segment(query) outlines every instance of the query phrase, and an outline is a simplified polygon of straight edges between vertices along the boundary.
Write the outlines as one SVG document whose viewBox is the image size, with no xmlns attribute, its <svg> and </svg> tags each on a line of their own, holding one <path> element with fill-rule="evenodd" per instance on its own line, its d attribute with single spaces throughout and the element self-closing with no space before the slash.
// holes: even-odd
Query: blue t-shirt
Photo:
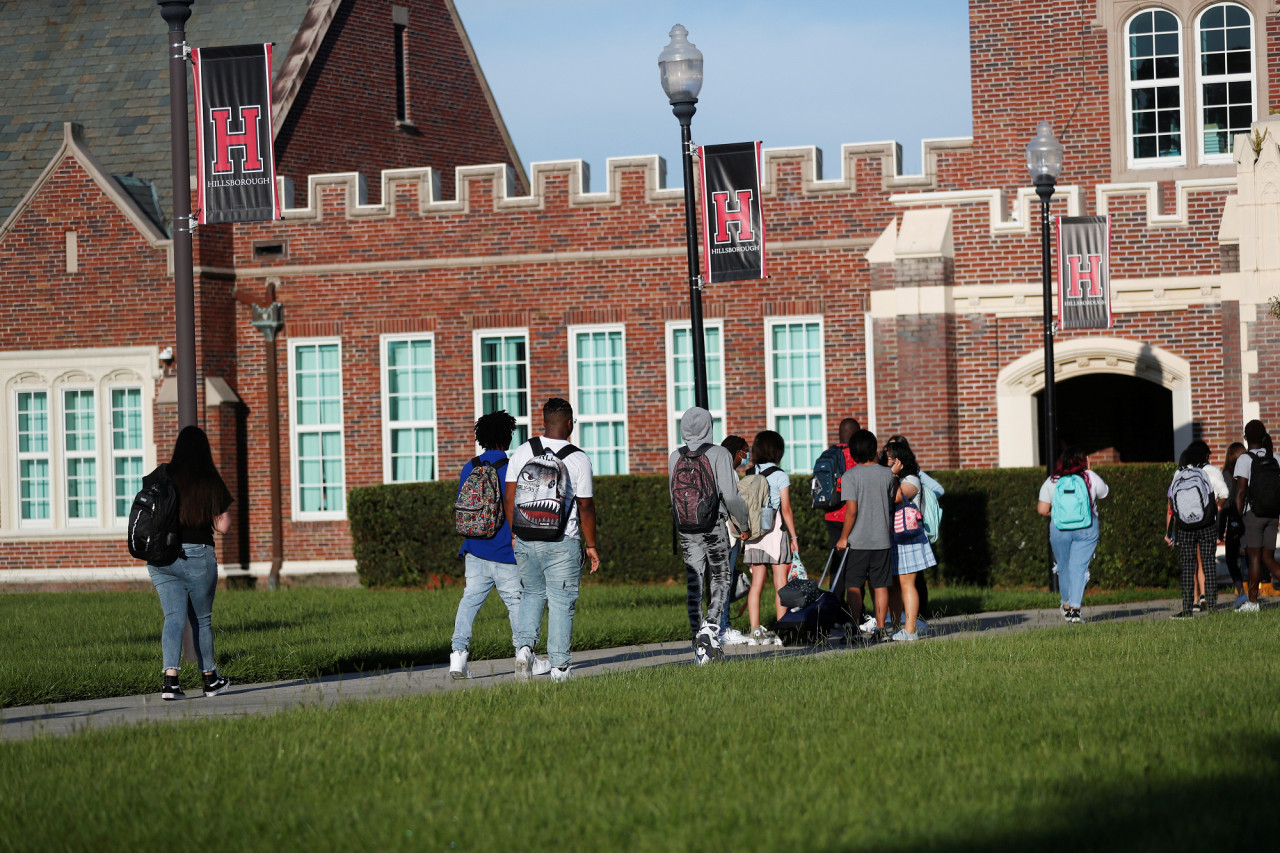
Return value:
<svg viewBox="0 0 1280 853">
<path fill-rule="evenodd" d="M 502 525 L 492 539 L 477 539 L 465 538 L 459 552 L 460 557 L 469 553 L 481 559 L 508 564 L 516 564 L 512 541 L 512 535 L 510 525 L 504 511 Z M 479 458 L 483 461 L 495 464 L 507 460 L 507 452 L 500 450 L 487 450 Z M 474 464 L 469 460 L 461 470 L 458 488 L 459 494 L 463 484 L 471 472 Z M 500 491 L 500 495 L 505 495 L 507 465 L 497 469 Z"/>
</svg>

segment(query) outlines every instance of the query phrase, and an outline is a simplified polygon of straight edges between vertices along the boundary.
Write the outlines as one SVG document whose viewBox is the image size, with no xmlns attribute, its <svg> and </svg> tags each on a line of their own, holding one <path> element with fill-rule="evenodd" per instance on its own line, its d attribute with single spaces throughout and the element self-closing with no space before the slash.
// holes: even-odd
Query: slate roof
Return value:
<svg viewBox="0 0 1280 853">
<path fill-rule="evenodd" d="M 135 177 L 153 183 L 169 230 L 171 175 L 168 54 L 168 27 L 155 0 L 6 0 L 0 3 L 0 223 L 4 222 L 58 150 L 64 135 L 63 122 L 82 123 L 88 147 L 111 175 Z M 275 42 L 273 71 L 278 76 L 308 10 L 311 0 L 195 0 L 186 28 L 187 42 L 196 47 Z M 125 189 L 141 201 L 148 195 L 135 181 Z M 188 74 L 188 99 L 193 95 Z"/>
</svg>

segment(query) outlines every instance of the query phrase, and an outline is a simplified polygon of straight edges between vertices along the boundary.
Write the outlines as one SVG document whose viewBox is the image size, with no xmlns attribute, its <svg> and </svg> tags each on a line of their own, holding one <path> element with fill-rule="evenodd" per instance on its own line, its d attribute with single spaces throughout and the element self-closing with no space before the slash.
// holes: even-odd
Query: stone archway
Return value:
<svg viewBox="0 0 1280 853">
<path fill-rule="evenodd" d="M 1097 374 L 1111 374 L 1145 380 L 1169 390 L 1174 448 L 1185 447 L 1193 437 L 1189 362 L 1169 352 L 1146 343 L 1111 337 L 1092 337 L 1068 340 L 1054 346 L 1055 379 L 1057 383 Z M 1036 396 L 1044 390 L 1044 350 L 1039 348 L 1001 369 L 997 380 L 998 459 L 1001 467 L 1029 467 L 1042 465 Z"/>
</svg>

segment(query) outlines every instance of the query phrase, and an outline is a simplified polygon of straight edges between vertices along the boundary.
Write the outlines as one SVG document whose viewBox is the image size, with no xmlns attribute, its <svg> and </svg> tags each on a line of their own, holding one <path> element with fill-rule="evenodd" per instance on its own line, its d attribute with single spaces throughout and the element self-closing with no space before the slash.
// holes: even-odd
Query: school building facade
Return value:
<svg viewBox="0 0 1280 853">
<path fill-rule="evenodd" d="M 1271 298 L 1280 294 L 1280 120 L 1280 9 L 1274 1 L 1190 2 L 971 0 L 972 137 L 925 141 L 921 175 L 902 175 L 896 143 L 845 144 L 833 164 L 813 148 L 766 149 L 762 168 L 770 279 L 708 286 L 703 294 L 711 403 L 718 430 L 745 435 L 776 428 L 788 441 L 784 467 L 803 472 L 850 414 L 878 433 L 905 433 L 928 468 L 1037 465 L 1044 369 L 1039 205 L 1026 170 L 1024 149 L 1040 119 L 1050 121 L 1067 154 L 1051 207 L 1054 215 L 1111 215 L 1114 328 L 1058 334 L 1054 342 L 1060 431 L 1102 460 L 1171 460 L 1191 438 L 1204 437 L 1219 456 L 1249 417 L 1279 417 Z M 470 428 L 479 413 L 505 407 L 525 432 L 538 429 L 541 402 L 562 395 L 576 406 L 575 442 L 591 454 L 597 474 L 660 473 L 693 393 L 682 190 L 668 188 L 658 157 L 612 159 L 595 187 L 580 162 L 539 163 L 524 175 L 473 58 L 461 49 L 453 72 L 478 83 L 471 103 L 493 132 L 416 163 L 394 162 L 362 175 L 343 162 L 297 174 L 282 221 L 198 228 L 195 235 L 200 412 L 237 503 L 235 525 L 218 550 L 226 574 L 264 574 L 271 551 L 269 443 L 281 446 L 285 574 L 353 570 L 346 513 L 350 487 L 451 477 L 475 451 Z M 0 228 L 0 426 L 0 581 L 146 577 L 124 548 L 122 515 L 142 473 L 167 456 L 177 420 L 171 363 L 161 357 L 173 344 L 171 241 L 95 155 L 95 142 L 73 124 Z M 278 346 L 279 435 L 267 430 L 267 342 L 250 324 L 253 305 L 284 306 Z M 333 3 L 348 14 L 394 15 L 391 3 Z M 408 4 L 409 33 L 416 17 L 451 5 Z M 303 109 L 323 109 L 323 98 L 298 98 Z"/>
</svg>

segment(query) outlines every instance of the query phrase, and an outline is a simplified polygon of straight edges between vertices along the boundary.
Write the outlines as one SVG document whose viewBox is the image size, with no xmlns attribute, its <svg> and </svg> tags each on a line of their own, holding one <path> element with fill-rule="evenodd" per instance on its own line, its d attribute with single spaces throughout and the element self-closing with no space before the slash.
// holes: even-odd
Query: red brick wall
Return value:
<svg viewBox="0 0 1280 853">
<path fill-rule="evenodd" d="M 370 202 L 380 201 L 379 175 L 382 169 L 431 166 L 438 171 L 443 198 L 454 197 L 454 166 L 512 162 L 511 155 L 445 4 L 434 0 L 351 0 L 339 9 L 276 142 L 279 173 L 295 180 L 296 204 L 305 204 L 307 175 L 326 172 L 359 171 L 368 178 Z M 409 125 L 397 126 L 395 48 L 392 5 L 409 9 L 407 94 Z"/>
</svg>

